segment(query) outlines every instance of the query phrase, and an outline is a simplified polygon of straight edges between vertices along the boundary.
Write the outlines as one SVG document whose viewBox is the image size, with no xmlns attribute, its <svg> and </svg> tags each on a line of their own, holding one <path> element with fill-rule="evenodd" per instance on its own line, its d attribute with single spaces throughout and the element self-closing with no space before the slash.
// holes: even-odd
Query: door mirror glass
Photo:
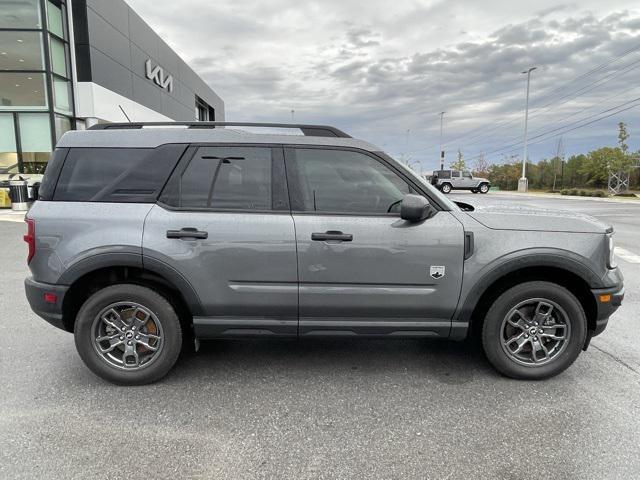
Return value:
<svg viewBox="0 0 640 480">
<path fill-rule="evenodd" d="M 432 214 L 433 208 L 426 198 L 419 195 L 409 194 L 404 196 L 401 205 L 401 219 L 413 222 L 418 222 L 426 219 Z"/>
</svg>

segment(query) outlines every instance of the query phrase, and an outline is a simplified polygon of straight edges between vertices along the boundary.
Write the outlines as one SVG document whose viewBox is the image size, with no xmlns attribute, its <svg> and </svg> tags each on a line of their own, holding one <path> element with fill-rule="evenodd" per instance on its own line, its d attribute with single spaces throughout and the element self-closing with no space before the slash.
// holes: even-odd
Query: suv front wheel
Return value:
<svg viewBox="0 0 640 480">
<path fill-rule="evenodd" d="M 89 369 L 102 378 L 116 384 L 139 385 L 154 382 L 165 376 L 175 363 L 181 350 L 182 342 L 181 326 L 177 314 L 169 302 L 162 296 L 149 288 L 132 284 L 121 284 L 103 288 L 89 297 L 78 312 L 74 329 L 75 342 L 78 353 Z"/>
<path fill-rule="evenodd" d="M 479 190 L 482 194 L 484 194 L 488 193 L 489 189 L 489 185 L 485 183 L 484 183 L 480 185 Z"/>
<path fill-rule="evenodd" d="M 521 379 L 543 379 L 559 374 L 572 364 L 578 356 L 586 340 L 587 328 L 586 316 L 580 303 L 574 295 L 562 286 L 550 282 L 537 281 L 523 283 L 508 290 L 499 296 L 487 313 L 483 327 L 482 336 L 483 347 L 489 361 L 498 371 L 509 377 Z"/>
</svg>

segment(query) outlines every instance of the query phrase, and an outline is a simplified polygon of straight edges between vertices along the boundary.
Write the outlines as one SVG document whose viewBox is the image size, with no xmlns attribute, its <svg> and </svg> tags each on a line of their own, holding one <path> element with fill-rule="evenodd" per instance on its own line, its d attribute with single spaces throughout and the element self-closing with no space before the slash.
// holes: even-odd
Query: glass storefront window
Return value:
<svg viewBox="0 0 640 480">
<path fill-rule="evenodd" d="M 42 50 L 42 38 L 40 32 L 14 31 L 0 31 L 0 70 L 44 70 L 43 54 Z"/>
<path fill-rule="evenodd" d="M 54 104 L 55 110 L 64 113 L 72 113 L 71 104 L 71 87 L 70 82 L 63 79 L 57 77 L 53 77 L 53 82 Z"/>
<path fill-rule="evenodd" d="M 64 6 L 59 6 L 50 1 L 47 4 L 48 25 L 49 31 L 61 38 L 66 38 L 65 32 L 64 11 Z"/>
<path fill-rule="evenodd" d="M 71 118 L 59 115 L 55 115 L 54 122 L 55 122 L 55 126 L 56 142 L 60 140 L 60 139 L 64 133 L 71 130 L 72 128 Z"/>
<path fill-rule="evenodd" d="M 15 133 L 13 115 L 11 114 L 0 114 L 0 180 L 5 179 L 7 174 L 13 173 L 17 173 L 18 169 L 18 165 Z"/>
<path fill-rule="evenodd" d="M 67 67 L 67 58 L 66 47 L 65 43 L 55 38 L 50 36 L 50 45 L 51 61 L 52 71 L 57 74 L 68 78 Z"/>
<path fill-rule="evenodd" d="M 39 109 L 47 109 L 45 78 L 45 74 L 35 73 L 8 73 L 0 71 L 0 110 L 13 110 L 22 108 Z"/>
<path fill-rule="evenodd" d="M 20 113 L 18 117 L 20 137 L 21 141 L 24 173 L 38 174 L 43 173 L 52 149 L 51 140 L 50 120 L 48 114 L 30 113 Z"/>
<path fill-rule="evenodd" d="M 31 28 L 33 29 L 42 27 L 40 16 L 40 9 L 39 0 L 23 0 L 19 1 L 2 2 L 0 9 L 0 28 Z"/>
</svg>

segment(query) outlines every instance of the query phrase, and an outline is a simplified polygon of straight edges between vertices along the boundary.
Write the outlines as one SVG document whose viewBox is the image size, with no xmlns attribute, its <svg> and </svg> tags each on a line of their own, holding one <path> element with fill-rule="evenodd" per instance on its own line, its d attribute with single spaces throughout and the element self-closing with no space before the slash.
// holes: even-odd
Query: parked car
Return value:
<svg viewBox="0 0 640 480">
<path fill-rule="evenodd" d="M 32 275 L 24 281 L 31 309 L 51 324 L 74 334 L 77 351 L 87 366 L 100 377 L 118 384 L 143 384 L 158 380 L 170 371 L 182 349 L 201 339 L 237 337 L 304 337 L 335 336 L 440 338 L 461 340 L 478 334 L 490 363 L 503 374 L 520 379 L 539 379 L 556 375 L 571 365 L 593 336 L 600 334 L 624 297 L 623 277 L 614 261 L 612 228 L 588 216 L 525 209 L 475 208 L 467 204 L 451 202 L 434 187 L 374 146 L 328 126 L 264 125 L 292 129 L 304 135 L 241 133 L 235 124 L 187 123 L 183 129 L 144 124 L 103 125 L 64 134 L 54 151 L 40 189 L 40 198 L 27 214 L 28 265 Z"/>
<path fill-rule="evenodd" d="M 474 193 L 480 193 L 485 194 L 489 192 L 491 183 L 488 179 L 480 177 L 474 177 L 470 171 L 466 170 L 454 170 L 453 169 L 434 171 L 430 179 L 431 183 L 444 193 L 447 194 L 454 190 L 469 190 Z"/>
</svg>

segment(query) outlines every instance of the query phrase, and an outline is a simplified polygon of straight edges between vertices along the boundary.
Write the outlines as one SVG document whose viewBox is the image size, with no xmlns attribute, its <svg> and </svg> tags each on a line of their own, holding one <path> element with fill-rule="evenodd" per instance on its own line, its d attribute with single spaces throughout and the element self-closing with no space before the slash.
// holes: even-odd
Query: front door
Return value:
<svg viewBox="0 0 640 480">
<path fill-rule="evenodd" d="M 194 319 L 195 334 L 202 338 L 235 335 L 265 334 L 296 335 L 298 318 L 298 287 L 294 225 L 289 209 L 282 148 L 235 146 L 202 146 L 191 148 L 176 169 L 162 195 L 159 204 L 153 207 L 145 223 L 143 239 L 144 262 L 151 268 L 156 261 L 167 265 L 192 285 L 203 309 Z"/>
<path fill-rule="evenodd" d="M 287 168 L 298 250 L 299 298 L 299 335 L 344 334 L 363 334 L 367 335 L 396 334 L 424 336 L 447 336 L 460 291 L 462 277 L 464 232 L 461 223 L 447 211 L 439 211 L 429 219 L 415 224 L 399 219 L 400 201 L 406 193 L 417 193 L 417 186 L 381 159 L 365 152 L 350 150 L 306 147 L 286 150 Z"/>
</svg>

